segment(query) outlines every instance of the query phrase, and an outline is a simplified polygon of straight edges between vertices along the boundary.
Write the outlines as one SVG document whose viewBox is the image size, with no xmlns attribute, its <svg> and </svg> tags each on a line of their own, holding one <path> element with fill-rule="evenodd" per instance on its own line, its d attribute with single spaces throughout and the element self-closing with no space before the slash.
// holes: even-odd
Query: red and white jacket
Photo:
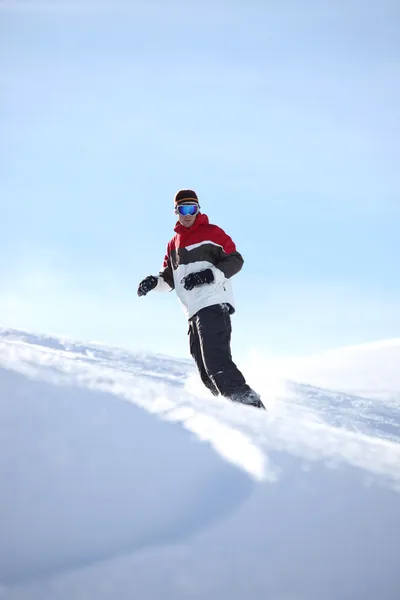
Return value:
<svg viewBox="0 0 400 600">
<path fill-rule="evenodd" d="M 156 291 L 170 291 L 174 288 L 186 314 L 189 319 L 203 308 L 214 304 L 225 303 L 229 304 L 231 313 L 235 310 L 231 281 L 231 277 L 241 270 L 244 261 L 231 238 L 219 227 L 210 223 L 207 215 L 199 213 L 194 223 L 190 228 L 186 228 L 178 222 L 173 230 L 177 233 L 168 244 L 162 268 L 159 274 Z M 214 283 L 200 285 L 189 291 L 184 288 L 182 281 L 184 277 L 190 273 L 203 270 L 209 268 L 214 272 Z"/>
</svg>

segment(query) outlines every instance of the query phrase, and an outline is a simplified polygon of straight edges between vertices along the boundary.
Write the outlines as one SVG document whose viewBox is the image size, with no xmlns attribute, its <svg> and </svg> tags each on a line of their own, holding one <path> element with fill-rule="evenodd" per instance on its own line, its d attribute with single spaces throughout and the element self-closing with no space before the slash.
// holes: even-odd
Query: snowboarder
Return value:
<svg viewBox="0 0 400 600">
<path fill-rule="evenodd" d="M 231 282 L 231 277 L 240 271 L 244 261 L 231 238 L 219 227 L 210 223 L 206 214 L 200 212 L 198 196 L 193 190 L 181 189 L 174 197 L 174 211 L 178 219 L 174 229 L 175 235 L 168 244 L 163 266 L 158 276 L 150 275 L 140 282 L 137 292 L 138 296 L 144 296 L 150 291 L 170 291 L 175 289 L 189 322 L 189 336 L 190 352 L 195 362 L 204 385 L 216 396 L 220 394 L 228 399 L 261 408 L 265 408 L 259 395 L 247 384 L 243 375 L 232 360 L 231 349 L 231 316 L 235 311 Z"/>
</svg>

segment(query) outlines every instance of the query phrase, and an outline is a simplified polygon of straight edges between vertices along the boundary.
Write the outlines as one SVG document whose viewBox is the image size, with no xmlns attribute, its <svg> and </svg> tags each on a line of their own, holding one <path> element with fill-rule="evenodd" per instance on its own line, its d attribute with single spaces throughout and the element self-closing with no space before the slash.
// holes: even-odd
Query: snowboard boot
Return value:
<svg viewBox="0 0 400 600">
<path fill-rule="evenodd" d="M 260 409 L 267 410 L 262 402 L 259 394 L 252 390 L 252 391 L 244 394 L 238 395 L 232 398 L 233 401 L 248 405 Z"/>
</svg>

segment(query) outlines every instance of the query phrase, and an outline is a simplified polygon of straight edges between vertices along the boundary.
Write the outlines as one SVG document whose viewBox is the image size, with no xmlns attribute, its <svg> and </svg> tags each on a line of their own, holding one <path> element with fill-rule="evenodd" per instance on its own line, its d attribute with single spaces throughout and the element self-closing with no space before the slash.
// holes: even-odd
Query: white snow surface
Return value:
<svg viewBox="0 0 400 600">
<path fill-rule="evenodd" d="M 388 402 L 393 401 L 395 405 L 400 403 L 400 338 L 379 341 L 329 350 L 314 355 L 301 358 L 285 359 L 279 366 L 275 361 L 275 366 L 281 369 L 281 372 L 298 382 L 307 383 L 350 393 L 354 395 L 363 396 Z"/>
<path fill-rule="evenodd" d="M 279 364 L 255 355 L 243 369 L 250 383 L 260 392 L 269 411 L 265 412 L 212 397 L 204 391 L 191 361 L 109 347 L 99 343 L 80 343 L 58 337 L 0 328 L 0 600 L 128 599 L 267 598 L 272 600 L 397 599 L 400 582 L 398 559 L 400 552 L 400 342 L 396 340 L 337 350 L 322 355 Z"/>
</svg>

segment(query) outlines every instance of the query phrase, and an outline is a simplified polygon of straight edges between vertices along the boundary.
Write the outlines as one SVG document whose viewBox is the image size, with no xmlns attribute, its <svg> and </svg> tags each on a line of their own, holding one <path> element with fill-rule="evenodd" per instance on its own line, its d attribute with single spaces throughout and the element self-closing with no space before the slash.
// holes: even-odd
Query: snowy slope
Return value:
<svg viewBox="0 0 400 600">
<path fill-rule="evenodd" d="M 280 366 L 282 373 L 298 382 L 309 383 L 322 387 L 344 391 L 359 396 L 375 399 L 381 399 L 387 403 L 392 400 L 394 405 L 399 404 L 400 400 L 400 339 L 396 338 L 364 344 L 333 349 L 311 356 L 282 361 Z"/>
<path fill-rule="evenodd" d="M 293 382 L 256 381 L 270 410 L 267 414 L 210 397 L 201 390 L 190 361 L 145 355 L 94 343 L 84 344 L 58 338 L 2 329 L 0 333 L 0 589 L 2 600 L 170 598 L 248 598 L 297 599 L 396 598 L 400 583 L 397 559 L 400 549 L 400 407 L 393 397 L 376 401 L 363 397 Z"/>
</svg>

